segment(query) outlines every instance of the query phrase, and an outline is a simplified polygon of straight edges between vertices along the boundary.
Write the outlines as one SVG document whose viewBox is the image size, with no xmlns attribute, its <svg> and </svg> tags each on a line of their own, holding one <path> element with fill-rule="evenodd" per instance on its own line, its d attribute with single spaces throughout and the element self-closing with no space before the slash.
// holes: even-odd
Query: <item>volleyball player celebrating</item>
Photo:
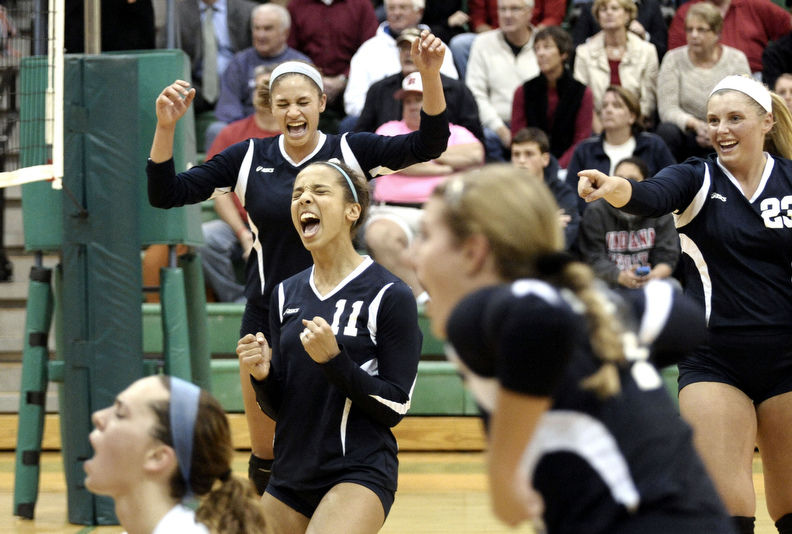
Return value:
<svg viewBox="0 0 792 534">
<path fill-rule="evenodd" d="M 579 194 L 588 201 L 600 198 L 631 213 L 658 215 L 674 211 L 683 251 L 689 258 L 685 290 L 704 305 L 708 322 L 708 343 L 679 364 L 680 410 L 694 428 L 696 444 L 719 491 L 742 532 L 753 532 L 756 501 L 753 488 L 752 463 L 755 444 L 761 454 L 768 510 L 780 533 L 792 533 L 792 335 L 792 161 L 792 118 L 782 99 L 754 80 L 741 76 L 727 76 L 711 91 L 706 108 L 709 135 L 716 154 L 704 159 L 695 159 L 666 168 L 649 180 L 638 183 L 588 170 L 580 172 Z"/>
<path fill-rule="evenodd" d="M 95 454 L 83 464 L 86 474 L 85 485 L 92 492 L 113 497 L 120 524 L 131 534 L 214 534 L 265 533 L 265 520 L 250 482 L 233 476 L 230 465 L 233 453 L 230 429 L 225 413 L 216 399 L 195 385 L 174 377 L 150 376 L 135 382 L 118 395 L 113 405 L 94 413 L 92 418 L 95 428 L 89 436 Z M 196 511 L 188 501 L 197 496 L 200 500 Z"/>
<path fill-rule="evenodd" d="M 679 351 L 701 339 L 705 327 L 699 309 L 664 282 L 653 281 L 635 295 L 634 309 L 641 310 L 637 334 L 627 333 L 602 293 L 595 288 L 591 268 L 562 253 L 564 242 L 553 197 L 543 183 L 524 179 L 518 169 L 485 167 L 481 172 L 470 172 L 440 184 L 426 205 L 421 235 L 412 250 L 419 279 L 431 296 L 429 308 L 433 331 L 451 343 L 450 358 L 456 361 L 484 413 L 489 416 L 489 475 L 492 505 L 498 518 L 512 525 L 542 515 L 548 533 L 731 533 L 731 523 L 693 447 L 690 429 L 681 422 L 655 368 L 643 358 L 637 342 L 652 343 L 656 349 Z"/>
<path fill-rule="evenodd" d="M 337 162 L 309 164 L 295 179 L 290 215 L 301 239 L 314 261 L 314 266 L 280 283 L 272 296 L 271 351 L 262 332 L 241 338 L 236 352 L 251 373 L 260 407 L 276 421 L 274 471 L 261 502 L 273 532 L 315 532 L 378 533 L 393 502 L 398 468 L 396 440 L 390 430 L 406 413 L 417 374 L 421 339 L 415 302 L 410 287 L 366 256 L 358 255 L 352 243 L 352 234 L 364 218 L 369 202 L 367 185 L 348 167 Z"/>
<path fill-rule="evenodd" d="M 149 199 L 153 206 L 167 208 L 205 200 L 216 192 L 234 190 L 247 210 L 255 240 L 249 262 L 246 292 L 247 301 L 240 336 L 261 331 L 268 338 L 269 296 L 279 282 L 309 266 L 312 261 L 291 225 L 287 209 L 295 176 L 311 162 L 339 158 L 368 179 L 388 169 L 398 169 L 437 157 L 445 150 L 449 133 L 445 102 L 439 72 L 445 49 L 443 43 L 426 30 L 419 39 L 413 42 L 411 54 L 423 80 L 424 90 L 423 108 L 419 130 L 407 135 L 387 137 L 366 133 L 327 135 L 317 129 L 320 114 L 325 108 L 326 101 L 319 72 L 311 66 L 301 62 L 287 62 L 276 67 L 270 78 L 270 99 L 273 115 L 279 123 L 283 135 L 267 139 L 254 139 L 231 146 L 205 163 L 182 173 L 175 173 L 172 157 L 175 125 L 187 110 L 196 92 L 186 82 L 178 80 L 163 90 L 156 102 L 158 120 L 147 168 L 149 180 Z M 250 473 L 261 493 L 265 485 L 270 462 L 260 460 L 272 457 L 273 424 L 258 410 L 248 380 L 242 380 L 242 387 L 252 446 Z"/>
</svg>

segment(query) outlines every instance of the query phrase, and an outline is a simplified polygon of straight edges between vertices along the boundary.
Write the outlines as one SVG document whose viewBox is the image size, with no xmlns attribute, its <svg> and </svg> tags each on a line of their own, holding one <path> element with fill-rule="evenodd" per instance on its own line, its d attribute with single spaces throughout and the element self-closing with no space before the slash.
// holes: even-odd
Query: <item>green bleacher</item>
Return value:
<svg viewBox="0 0 792 534">
<path fill-rule="evenodd" d="M 475 402 L 465 388 L 453 365 L 443 358 L 443 343 L 432 335 L 427 315 L 420 313 L 419 325 L 423 333 L 422 355 L 418 370 L 418 378 L 413 393 L 410 415 L 468 416 L 478 414 Z M 211 365 L 211 376 L 212 392 L 228 412 L 243 412 L 237 360 L 235 351 L 244 305 L 227 303 L 207 303 L 207 310 L 210 352 L 212 356 Z M 162 335 L 159 304 L 146 303 L 142 305 L 143 315 L 143 331 L 144 353 L 154 361 L 162 352 Z M 663 379 L 671 397 L 676 401 L 678 370 L 673 366 L 662 370 Z"/>
<path fill-rule="evenodd" d="M 423 333 L 422 360 L 419 364 L 419 373 L 413 394 L 410 415 L 477 415 L 476 406 L 469 394 L 463 387 L 462 382 L 453 365 L 443 359 L 443 344 L 431 334 L 428 317 L 420 313 L 419 325 Z M 237 360 L 235 352 L 244 305 L 229 303 L 207 303 L 207 310 L 209 350 L 212 356 L 211 365 L 211 376 L 212 392 L 228 412 L 243 412 Z M 144 352 L 150 361 L 155 362 L 162 353 L 163 341 L 159 304 L 145 302 L 142 306 L 143 320 L 143 338 Z"/>
</svg>

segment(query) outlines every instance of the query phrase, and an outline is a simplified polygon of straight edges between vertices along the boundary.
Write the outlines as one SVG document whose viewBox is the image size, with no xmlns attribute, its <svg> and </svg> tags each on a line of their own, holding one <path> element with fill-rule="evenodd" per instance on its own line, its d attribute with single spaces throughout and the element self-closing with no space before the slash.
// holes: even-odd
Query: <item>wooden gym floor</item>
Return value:
<svg viewBox="0 0 792 534">
<path fill-rule="evenodd" d="M 386 534 L 414 534 L 533 533 L 529 526 L 514 530 L 499 524 L 490 513 L 486 489 L 484 454 L 479 452 L 401 452 L 400 457 L 400 488 L 390 515 L 381 533 Z M 12 515 L 14 459 L 14 452 L 1 452 L 0 457 L 0 532 L 6 534 L 52 533 L 57 534 L 117 534 L 122 532 L 121 527 L 87 527 L 68 524 L 66 518 L 66 496 L 61 457 L 56 451 L 42 454 L 40 491 L 35 520 L 23 520 Z M 754 480 L 758 493 L 756 534 L 774 534 L 776 531 L 766 512 L 760 462 L 757 457 L 754 463 Z M 233 467 L 236 474 L 246 474 L 248 453 L 237 452 Z"/>
</svg>

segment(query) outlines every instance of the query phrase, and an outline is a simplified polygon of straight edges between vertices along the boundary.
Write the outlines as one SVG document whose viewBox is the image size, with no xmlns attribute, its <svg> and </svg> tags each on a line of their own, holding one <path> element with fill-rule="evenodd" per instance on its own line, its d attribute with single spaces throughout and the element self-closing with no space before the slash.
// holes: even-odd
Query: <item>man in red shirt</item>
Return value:
<svg viewBox="0 0 792 534">
<path fill-rule="evenodd" d="M 335 111 L 338 118 L 343 116 L 343 93 L 345 88 L 352 56 L 365 41 L 374 36 L 379 25 L 371 0 L 290 0 L 288 7 L 292 20 L 288 45 L 307 55 L 322 73 L 324 90 L 327 95 L 328 111 Z"/>
<path fill-rule="evenodd" d="M 747 56 L 752 73 L 762 73 L 762 53 L 769 42 L 778 39 L 792 31 L 792 15 L 770 0 L 691 0 L 678 8 L 669 27 L 668 38 L 668 50 L 686 45 L 686 41 L 684 20 L 691 5 L 703 1 L 709 1 L 721 10 L 723 17 L 723 25 L 720 39 L 721 43 L 741 50 Z"/>
</svg>

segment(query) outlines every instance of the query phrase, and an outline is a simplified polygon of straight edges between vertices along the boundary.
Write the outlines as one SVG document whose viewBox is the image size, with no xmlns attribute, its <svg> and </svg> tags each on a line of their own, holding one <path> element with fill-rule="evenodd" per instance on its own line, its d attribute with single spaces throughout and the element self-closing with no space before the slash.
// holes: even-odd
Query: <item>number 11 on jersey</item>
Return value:
<svg viewBox="0 0 792 534">
<path fill-rule="evenodd" d="M 355 301 L 352 305 L 352 309 L 345 327 L 344 326 L 343 335 L 355 337 L 359 331 L 356 326 L 356 322 L 363 305 L 363 301 Z M 338 335 L 340 321 L 345 309 L 347 301 L 346 299 L 341 299 L 336 302 L 336 308 L 331 326 L 334 335 Z"/>
</svg>

